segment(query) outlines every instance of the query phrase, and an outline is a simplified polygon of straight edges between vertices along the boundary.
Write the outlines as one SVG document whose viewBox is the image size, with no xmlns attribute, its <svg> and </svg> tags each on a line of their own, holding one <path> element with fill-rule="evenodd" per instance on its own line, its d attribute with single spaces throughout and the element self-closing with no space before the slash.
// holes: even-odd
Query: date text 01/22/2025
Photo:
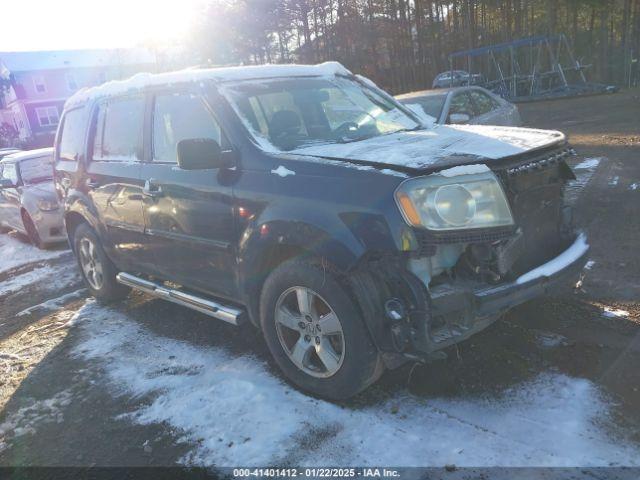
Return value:
<svg viewBox="0 0 640 480">
<path fill-rule="evenodd" d="M 302 469 L 296 468 L 256 468 L 252 469 L 233 469 L 233 477 L 239 478 L 246 477 L 263 477 L 286 478 L 316 478 L 320 477 L 331 478 L 353 478 L 357 477 L 374 478 L 380 478 L 384 477 L 388 478 L 399 477 L 400 473 L 397 470 L 384 468 L 306 468 Z"/>
</svg>

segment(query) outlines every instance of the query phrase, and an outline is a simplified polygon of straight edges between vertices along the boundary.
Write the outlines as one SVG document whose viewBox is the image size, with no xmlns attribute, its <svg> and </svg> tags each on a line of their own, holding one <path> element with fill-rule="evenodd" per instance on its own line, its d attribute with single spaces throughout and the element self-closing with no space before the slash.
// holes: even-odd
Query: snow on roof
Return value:
<svg viewBox="0 0 640 480">
<path fill-rule="evenodd" d="M 141 90 L 149 86 L 208 81 L 224 82 L 231 81 L 239 81 L 255 79 L 301 77 L 316 76 L 351 75 L 350 71 L 337 62 L 327 62 L 317 65 L 302 65 L 292 64 L 206 68 L 191 68 L 178 71 L 157 74 L 139 73 L 126 80 L 108 82 L 99 86 L 81 90 L 67 100 L 67 106 L 82 103 L 95 98 L 125 94 L 129 92 Z"/>
<path fill-rule="evenodd" d="M 9 72 L 35 71 L 59 69 L 116 66 L 121 65 L 152 64 L 156 62 L 155 55 L 150 50 L 143 48 L 132 48 L 128 49 L 97 49 L 75 50 L 45 51 L 0 52 L 0 62 Z"/>
</svg>

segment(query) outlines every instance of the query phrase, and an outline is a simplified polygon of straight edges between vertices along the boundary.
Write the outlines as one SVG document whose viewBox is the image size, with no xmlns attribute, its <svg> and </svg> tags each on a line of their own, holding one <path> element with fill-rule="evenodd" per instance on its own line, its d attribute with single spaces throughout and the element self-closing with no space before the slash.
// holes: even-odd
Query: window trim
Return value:
<svg viewBox="0 0 640 480">
<path fill-rule="evenodd" d="M 223 124 L 219 119 L 206 96 L 199 92 L 195 92 L 188 89 L 166 89 L 149 92 L 149 104 L 148 123 L 149 139 L 148 156 L 144 161 L 148 163 L 160 165 L 177 165 L 177 158 L 175 162 L 158 160 L 154 160 L 154 137 L 155 115 L 156 98 L 159 96 L 184 95 L 188 94 L 197 96 L 204 108 L 219 126 L 221 134 L 221 152 L 227 152 L 233 150 L 232 144 L 224 128 Z"/>
<path fill-rule="evenodd" d="M 32 75 L 32 79 L 34 87 L 34 90 L 36 94 L 46 94 L 48 90 L 45 80 L 44 75 Z M 38 85 L 40 85 L 43 87 L 43 91 L 39 91 L 38 89 Z M 39 83 L 38 80 L 42 80 Z"/>
<path fill-rule="evenodd" d="M 56 105 L 48 105 L 50 106 L 38 107 L 34 109 L 40 127 L 54 127 L 60 124 L 60 116 Z M 49 114 L 50 109 L 55 109 L 57 120 L 55 124 L 50 122 L 51 117 Z M 48 123 L 44 124 L 42 122 L 42 117 L 40 112 L 45 111 L 46 117 Z"/>
<path fill-rule="evenodd" d="M 139 133 L 136 146 L 136 159 L 132 163 L 140 164 L 145 162 L 144 132 L 146 127 L 147 117 L 146 113 L 147 95 L 143 92 L 138 92 L 134 93 L 105 98 L 95 103 L 90 114 L 90 123 L 89 140 L 86 146 L 86 159 L 87 164 L 94 162 L 115 163 L 123 164 L 128 162 L 122 160 L 94 158 L 95 148 L 95 141 L 98 130 L 98 119 L 101 108 L 106 106 L 110 103 L 114 103 L 131 99 L 139 98 L 143 106 L 141 130 Z"/>
</svg>

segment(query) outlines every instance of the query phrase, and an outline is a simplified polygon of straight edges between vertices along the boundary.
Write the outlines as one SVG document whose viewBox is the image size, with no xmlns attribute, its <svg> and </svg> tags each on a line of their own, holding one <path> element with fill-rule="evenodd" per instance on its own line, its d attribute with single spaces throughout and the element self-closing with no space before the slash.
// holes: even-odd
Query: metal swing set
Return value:
<svg viewBox="0 0 640 480">
<path fill-rule="evenodd" d="M 592 65 L 585 65 L 575 58 L 565 35 L 560 34 L 553 36 L 534 36 L 513 41 L 474 49 L 456 52 L 449 55 L 449 66 L 452 74 L 456 67 L 466 68 L 470 78 L 477 79 L 474 83 L 484 87 L 512 102 L 521 102 L 614 92 L 617 88 L 607 85 L 588 82 L 584 72 Z"/>
</svg>

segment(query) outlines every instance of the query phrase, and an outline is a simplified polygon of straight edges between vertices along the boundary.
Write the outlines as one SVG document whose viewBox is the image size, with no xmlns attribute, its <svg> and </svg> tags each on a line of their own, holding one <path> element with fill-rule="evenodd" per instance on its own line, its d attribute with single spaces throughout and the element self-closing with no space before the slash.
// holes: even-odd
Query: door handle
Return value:
<svg viewBox="0 0 640 480">
<path fill-rule="evenodd" d="M 145 196 L 154 197 L 160 197 L 163 193 L 161 188 L 159 185 L 155 184 L 153 179 L 145 180 L 145 184 L 142 192 Z"/>
<path fill-rule="evenodd" d="M 95 180 L 89 179 L 86 183 L 87 187 L 88 187 L 91 189 L 95 189 L 100 187 L 101 186 L 99 182 Z"/>
</svg>

